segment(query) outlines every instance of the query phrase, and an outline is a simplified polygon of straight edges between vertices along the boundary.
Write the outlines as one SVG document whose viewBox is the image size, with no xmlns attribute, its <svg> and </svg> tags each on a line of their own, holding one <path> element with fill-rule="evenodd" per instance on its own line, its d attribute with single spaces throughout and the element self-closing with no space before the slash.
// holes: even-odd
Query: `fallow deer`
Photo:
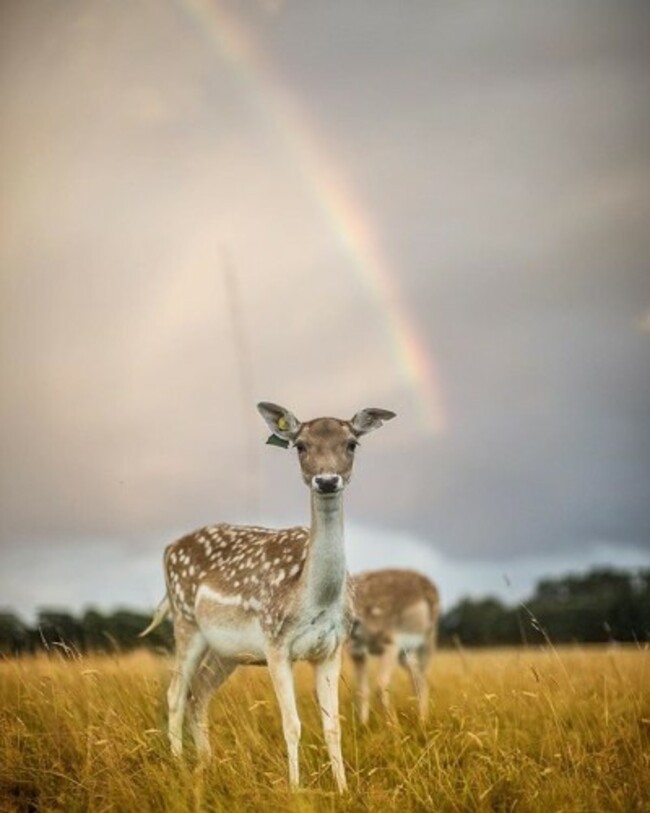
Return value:
<svg viewBox="0 0 650 813">
<path fill-rule="evenodd" d="M 361 723 L 367 723 L 369 716 L 369 697 L 370 693 L 368 655 L 379 656 L 377 684 L 383 707 L 387 712 L 390 708 L 388 689 L 391 678 L 398 662 L 405 667 L 410 674 L 418 701 L 420 717 L 424 721 L 428 713 L 428 684 L 426 674 L 427 665 L 436 645 L 439 614 L 439 596 L 435 586 L 428 578 L 412 570 L 388 569 L 362 573 L 352 577 L 355 611 L 355 617 L 348 646 L 355 668 L 358 711 Z"/>
<path fill-rule="evenodd" d="M 241 664 L 267 664 L 279 705 L 288 755 L 289 780 L 292 788 L 299 784 L 298 749 L 301 727 L 296 706 L 292 662 L 306 659 L 314 664 L 317 699 L 321 709 L 324 735 L 336 784 L 341 793 L 347 787 L 341 752 L 338 695 L 342 647 L 352 623 L 352 605 L 348 587 L 344 547 L 343 492 L 351 477 L 358 439 L 395 416 L 393 412 L 373 408 L 361 410 L 349 421 L 325 417 L 302 423 L 288 409 L 263 401 L 257 407 L 274 435 L 270 438 L 296 448 L 302 476 L 311 493 L 311 525 L 280 530 L 224 524 L 204 527 L 166 547 L 164 559 L 167 592 L 145 634 L 158 625 L 168 612 L 172 616 L 177 657 L 168 693 L 170 745 L 174 754 L 181 755 L 183 718 L 187 706 L 191 730 L 200 755 L 209 756 L 210 746 L 207 734 L 207 712 L 210 695 Z"/>
</svg>

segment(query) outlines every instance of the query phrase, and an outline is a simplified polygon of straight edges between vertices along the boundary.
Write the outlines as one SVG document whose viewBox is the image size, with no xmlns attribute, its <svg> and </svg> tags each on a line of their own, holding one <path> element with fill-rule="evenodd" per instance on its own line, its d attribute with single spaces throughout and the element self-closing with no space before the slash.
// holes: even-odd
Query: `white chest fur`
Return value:
<svg viewBox="0 0 650 813">
<path fill-rule="evenodd" d="M 316 609 L 305 614 L 304 619 L 296 626 L 287 642 L 290 654 L 291 660 L 314 660 L 330 657 L 343 641 L 347 633 L 344 616 L 343 607 L 337 603 L 322 609 Z"/>
<path fill-rule="evenodd" d="M 400 651 L 407 652 L 415 651 L 424 645 L 425 641 L 425 635 L 420 633 L 416 633 L 398 632 L 395 636 L 395 642 Z"/>
</svg>

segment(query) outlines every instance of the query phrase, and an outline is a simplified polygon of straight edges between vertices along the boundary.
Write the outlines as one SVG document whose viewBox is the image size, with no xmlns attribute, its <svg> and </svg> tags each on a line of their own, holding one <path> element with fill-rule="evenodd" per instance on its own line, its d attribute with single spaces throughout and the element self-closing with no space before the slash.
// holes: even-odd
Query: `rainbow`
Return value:
<svg viewBox="0 0 650 813">
<path fill-rule="evenodd" d="M 432 433 L 443 433 L 448 425 L 440 381 L 434 360 L 413 324 L 413 320 L 404 304 L 393 272 L 383 255 L 380 243 L 369 219 L 339 168 L 335 165 L 319 142 L 318 136 L 282 80 L 278 78 L 249 34 L 232 13 L 213 0 L 178 0 L 179 6 L 191 19 L 197 28 L 237 77 L 269 126 L 275 128 L 279 140 L 300 168 L 306 185 L 370 295 L 383 315 L 392 354 L 405 383 L 414 395 L 423 430 Z"/>
</svg>

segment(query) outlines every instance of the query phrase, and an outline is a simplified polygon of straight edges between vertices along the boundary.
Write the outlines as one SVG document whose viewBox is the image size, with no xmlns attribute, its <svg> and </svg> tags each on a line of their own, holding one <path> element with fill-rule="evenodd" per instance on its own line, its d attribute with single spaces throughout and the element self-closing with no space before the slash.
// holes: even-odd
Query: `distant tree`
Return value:
<svg viewBox="0 0 650 813">
<path fill-rule="evenodd" d="M 650 641 L 650 568 L 633 575 L 631 580 L 632 584 L 632 591 L 634 598 L 634 629 L 638 640 Z"/>
<path fill-rule="evenodd" d="M 443 640 L 456 639 L 466 646 L 484 646 L 496 643 L 516 643 L 519 638 L 519 628 L 516 611 L 506 607 L 497 599 L 492 596 L 481 600 L 463 599 L 450 611 L 443 615 L 441 626 Z"/>
<path fill-rule="evenodd" d="M 106 632 L 108 624 L 105 616 L 94 608 L 89 608 L 84 613 L 81 619 L 81 625 L 85 651 L 108 651 L 111 647 L 110 642 L 106 635 Z"/>
<path fill-rule="evenodd" d="M 82 621 L 85 642 L 87 649 L 97 651 L 125 651 L 140 647 L 145 647 L 155 649 L 171 649 L 173 639 L 170 622 L 166 621 L 153 631 L 145 638 L 140 638 L 139 633 L 148 626 L 152 615 L 125 609 L 120 609 L 110 614 L 103 615 L 96 610 L 90 608 L 84 615 Z"/>
<path fill-rule="evenodd" d="M 649 581 L 646 573 L 634 574 L 601 567 L 581 576 L 570 575 L 557 579 L 540 581 L 532 598 L 525 604 L 551 640 L 555 642 L 578 641 L 591 642 L 646 640 L 650 626 Z"/>
<path fill-rule="evenodd" d="M 28 648 L 29 640 L 29 628 L 20 619 L 16 614 L 10 611 L 0 611 L 0 654 L 5 655 L 16 655 L 24 651 Z"/>
<path fill-rule="evenodd" d="M 570 574 L 559 578 L 541 580 L 530 599 L 524 602 L 517 608 L 506 607 L 497 598 L 463 599 L 441 618 L 441 642 L 446 643 L 455 638 L 467 646 L 526 643 L 539 643 L 549 640 L 554 643 L 570 642 L 643 641 L 650 640 L 650 570 L 629 573 L 607 568 L 600 568 L 583 575 Z"/>
<path fill-rule="evenodd" d="M 36 631 L 42 642 L 44 648 L 59 649 L 66 654 L 71 655 L 83 651 L 84 647 L 83 635 L 81 623 L 69 612 L 53 609 L 42 609 L 38 611 Z"/>
</svg>

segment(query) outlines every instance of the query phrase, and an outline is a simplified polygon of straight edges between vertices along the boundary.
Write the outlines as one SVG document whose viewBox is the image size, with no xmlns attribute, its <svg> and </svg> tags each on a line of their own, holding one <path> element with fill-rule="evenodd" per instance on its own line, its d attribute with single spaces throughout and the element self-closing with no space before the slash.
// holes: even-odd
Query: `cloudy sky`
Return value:
<svg viewBox="0 0 650 813">
<path fill-rule="evenodd" d="M 437 579 L 447 605 L 465 592 L 519 597 L 542 575 L 609 563 L 622 566 L 650 565 L 650 8 L 646 2 L 358 2 L 143 0 L 137 2 L 23 1 L 0 6 L 0 179 L 1 483 L 0 602 L 28 615 L 39 605 L 151 606 L 162 592 L 161 551 L 177 534 L 217 520 L 296 524 L 308 519 L 308 498 L 291 453 L 270 447 L 254 404 L 262 399 L 283 403 L 304 420 L 325 413 L 347 418 L 364 405 L 395 409 L 399 418 L 364 441 L 346 501 L 352 569 L 413 564 Z"/>
</svg>

